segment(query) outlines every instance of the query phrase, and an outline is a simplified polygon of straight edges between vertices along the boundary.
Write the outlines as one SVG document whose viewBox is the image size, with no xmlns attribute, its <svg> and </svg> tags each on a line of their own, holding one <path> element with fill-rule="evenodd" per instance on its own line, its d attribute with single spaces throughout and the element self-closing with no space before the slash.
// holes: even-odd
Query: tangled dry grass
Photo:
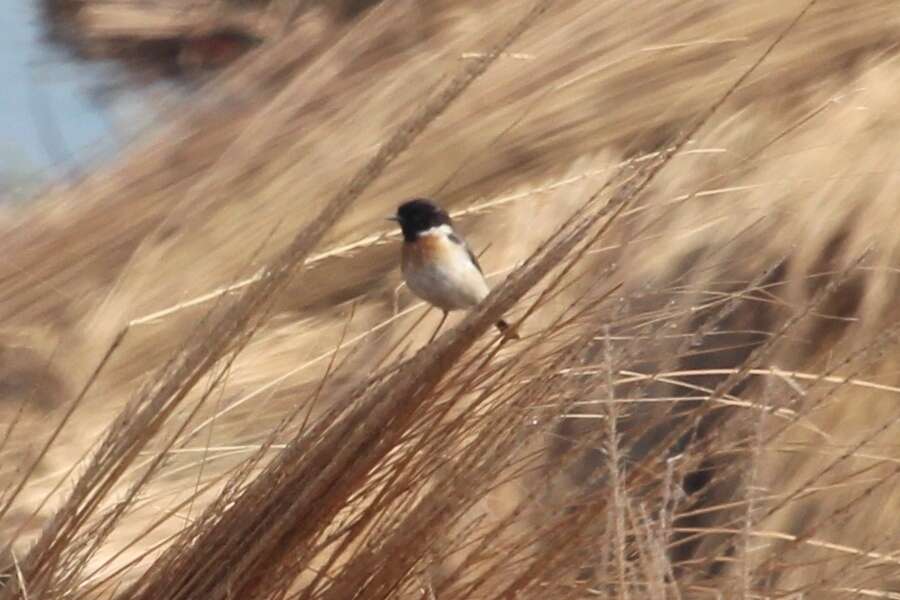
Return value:
<svg viewBox="0 0 900 600">
<path fill-rule="evenodd" d="M 502 7 L 448 0 L 429 6 L 384 2 L 350 23 L 325 25 L 301 14 L 282 38 L 250 53 L 116 161 L 79 181 L 49 188 L 34 206 L 5 218 L 0 267 L 0 409 L 2 413 L 0 535 L 6 575 L 0 598 L 717 598 L 900 598 L 898 507 L 900 210 L 897 161 L 900 12 L 887 0 L 868 2 L 505 2 Z M 380 218 L 412 195 L 432 195 L 453 209 L 498 289 L 483 306 L 423 349 L 436 318 L 398 286 L 397 239 Z M 518 323 L 523 340 L 507 344 L 488 330 L 500 313 Z"/>
</svg>

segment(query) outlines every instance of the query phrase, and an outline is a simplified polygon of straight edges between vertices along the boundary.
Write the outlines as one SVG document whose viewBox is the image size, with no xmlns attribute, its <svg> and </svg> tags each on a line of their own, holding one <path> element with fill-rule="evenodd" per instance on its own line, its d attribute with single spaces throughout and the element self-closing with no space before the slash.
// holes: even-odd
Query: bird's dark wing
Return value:
<svg viewBox="0 0 900 600">
<path fill-rule="evenodd" d="M 469 257 L 476 267 L 480 273 L 484 274 L 483 273 L 482 269 L 476 257 L 469 246 L 464 240 L 454 233 L 450 233 L 448 237 L 453 242 L 463 247 L 466 251 Z"/>
</svg>

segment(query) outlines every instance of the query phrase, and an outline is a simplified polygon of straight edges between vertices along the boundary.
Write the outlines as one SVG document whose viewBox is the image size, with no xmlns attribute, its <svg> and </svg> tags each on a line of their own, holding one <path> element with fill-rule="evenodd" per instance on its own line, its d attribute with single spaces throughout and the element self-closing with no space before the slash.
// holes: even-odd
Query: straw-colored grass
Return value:
<svg viewBox="0 0 900 600">
<path fill-rule="evenodd" d="M 383 3 L 346 25 L 315 28 L 304 13 L 282 38 L 246 56 L 117 160 L 77 182 L 52 187 L 31 205 L 3 220 L 0 306 L 0 543 L 5 576 L 0 598 L 427 598 L 900 598 L 898 506 L 900 209 L 897 160 L 900 15 L 891 2 L 507 2 L 488 7 L 460 1 L 435 3 L 423 16 L 404 3 Z M 399 284 L 397 235 L 382 220 L 401 199 L 431 194 L 453 211 L 498 292 L 423 349 L 437 320 Z M 489 328 L 501 314 L 518 325 L 522 341 L 500 340 Z"/>
</svg>

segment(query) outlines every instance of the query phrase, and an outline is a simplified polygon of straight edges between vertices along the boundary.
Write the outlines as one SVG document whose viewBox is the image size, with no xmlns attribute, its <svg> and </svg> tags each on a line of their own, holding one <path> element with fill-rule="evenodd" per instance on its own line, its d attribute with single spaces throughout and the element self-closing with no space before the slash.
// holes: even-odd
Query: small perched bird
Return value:
<svg viewBox="0 0 900 600">
<path fill-rule="evenodd" d="M 477 259 L 464 240 L 454 229 L 449 214 L 429 200 L 417 197 L 400 205 L 395 216 L 388 219 L 399 223 L 404 239 L 402 254 L 402 270 L 407 286 L 417 296 L 443 311 L 443 317 L 433 335 L 432 340 L 444 323 L 450 311 L 470 309 L 482 301 L 489 293 L 489 288 Z M 495 324 L 506 337 L 517 338 L 516 334 L 503 319 Z"/>
</svg>

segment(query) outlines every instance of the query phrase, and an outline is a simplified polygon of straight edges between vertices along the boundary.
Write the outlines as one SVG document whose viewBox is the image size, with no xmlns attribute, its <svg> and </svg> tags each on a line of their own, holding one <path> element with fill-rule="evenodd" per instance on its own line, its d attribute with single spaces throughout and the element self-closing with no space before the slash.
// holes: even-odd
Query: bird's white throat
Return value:
<svg viewBox="0 0 900 600">
<path fill-rule="evenodd" d="M 454 232 L 450 225 L 442 224 L 442 225 L 435 227 L 430 228 L 426 230 L 422 231 L 417 235 L 421 236 L 436 236 L 447 237 L 451 236 Z"/>
</svg>

